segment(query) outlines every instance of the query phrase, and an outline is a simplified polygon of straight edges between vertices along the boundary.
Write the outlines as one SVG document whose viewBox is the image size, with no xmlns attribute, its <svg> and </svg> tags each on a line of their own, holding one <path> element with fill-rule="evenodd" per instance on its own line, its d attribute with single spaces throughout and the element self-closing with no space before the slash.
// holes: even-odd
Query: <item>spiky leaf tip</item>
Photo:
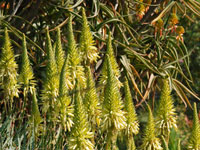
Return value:
<svg viewBox="0 0 200 150">
<path fill-rule="evenodd" d="M 23 43 L 22 41 L 23 48 L 22 57 L 21 55 L 22 60 L 21 65 L 21 69 L 19 77 L 19 83 L 25 87 L 23 87 L 24 89 L 24 94 L 25 96 L 30 89 L 31 94 L 32 92 L 33 94 L 33 90 L 35 85 L 34 75 L 33 72 L 28 56 L 27 52 L 26 39 L 25 35 L 23 33 Z"/>
<path fill-rule="evenodd" d="M 63 126 L 65 131 L 67 131 L 65 130 L 71 131 L 71 128 L 73 124 L 73 119 L 72 121 L 73 115 L 73 105 L 71 103 L 71 99 L 68 94 L 69 89 L 68 84 L 68 79 L 66 77 L 67 71 L 68 65 L 67 67 L 68 57 L 66 57 L 66 58 L 63 65 L 60 76 L 59 90 L 59 94 L 58 98 L 59 102 L 58 103 L 59 107 L 58 108 L 60 112 L 60 116 L 61 122 Z"/>
<path fill-rule="evenodd" d="M 90 28 L 88 24 L 87 18 L 85 13 L 85 9 L 83 7 L 82 10 L 82 25 L 80 41 L 80 50 L 83 55 L 83 56 L 82 60 L 86 62 L 84 63 L 88 65 L 88 63 L 96 62 L 98 57 L 99 57 L 98 55 L 98 51 L 96 47 L 95 46 L 95 41 L 93 39 L 92 32 L 91 34 Z"/>
<path fill-rule="evenodd" d="M 109 31 L 107 42 L 107 48 L 106 55 L 108 55 L 109 56 L 111 65 L 113 70 L 114 76 L 116 79 L 117 84 L 119 87 L 122 86 L 121 82 L 119 81 L 120 73 L 119 69 L 114 53 L 112 45 L 111 33 Z M 103 63 L 103 66 L 100 79 L 100 84 L 106 85 L 107 77 L 107 56 L 106 56 Z"/>
<path fill-rule="evenodd" d="M 92 74 L 90 67 L 88 66 L 86 69 L 86 74 L 88 75 L 87 80 L 87 85 L 86 89 L 87 91 L 84 98 L 84 103 L 86 107 L 87 113 L 88 111 L 89 121 L 93 124 L 91 125 L 95 126 L 100 124 L 100 115 L 101 111 L 100 110 L 100 105 L 98 97 L 96 90 L 95 84 Z"/>
<path fill-rule="evenodd" d="M 86 114 L 86 112 L 83 105 L 82 98 L 80 94 L 80 89 L 78 83 L 76 85 L 76 91 L 74 101 L 74 116 L 73 120 L 74 124 L 72 128 L 72 130 L 69 139 L 69 149 L 72 150 L 92 150 L 94 149 L 94 146 L 90 140 L 94 135 L 94 133 L 90 132 L 89 125 Z"/>
<path fill-rule="evenodd" d="M 43 88 L 41 98 L 43 102 L 43 112 L 46 113 L 49 109 L 49 108 L 51 109 L 51 113 L 49 114 L 53 114 L 54 111 L 56 106 L 56 97 L 58 96 L 59 82 L 59 78 L 57 70 L 56 62 L 55 57 L 52 46 L 51 41 L 51 40 L 48 29 L 47 28 L 46 37 L 47 39 L 46 43 L 47 59 L 46 74 L 46 79 L 45 79 Z M 54 115 L 50 115 L 52 116 L 56 116 L 55 113 Z"/>
<path fill-rule="evenodd" d="M 190 150 L 200 150 L 200 127 L 198 115 L 197 110 L 196 103 L 194 103 L 193 116 L 193 125 L 191 134 L 189 139 L 188 148 Z"/>
<path fill-rule="evenodd" d="M 11 41 L 9 37 L 7 28 L 5 28 L 4 32 L 4 36 L 2 50 L 0 56 L 0 85 L 3 90 L 4 96 L 5 99 L 9 99 L 11 102 L 12 104 L 13 97 L 18 97 L 18 92 L 17 77 L 18 75 L 17 70 L 18 66 L 16 62 L 15 63 L 15 58 L 13 50 L 11 45 Z"/>
<path fill-rule="evenodd" d="M 163 84 L 161 92 L 161 94 L 157 111 L 156 125 L 157 124 L 159 128 L 159 132 L 161 135 L 168 136 L 170 132 L 170 130 L 173 126 L 176 130 L 177 127 L 176 122 L 176 115 L 173 103 L 173 99 L 172 98 L 169 84 L 167 79 L 163 79 Z"/>
<path fill-rule="evenodd" d="M 103 129 L 106 130 L 113 126 L 114 126 L 114 128 L 118 130 L 120 129 L 124 129 L 126 126 L 126 121 L 125 112 L 121 109 L 123 109 L 123 105 L 121 99 L 120 90 L 119 92 L 119 87 L 117 84 L 116 78 L 115 78 L 111 64 L 109 56 L 107 54 L 107 75 L 108 75 L 105 88 L 103 105 L 102 112 L 102 117 L 103 117 L 102 121 Z"/>
<path fill-rule="evenodd" d="M 138 134 L 139 130 L 139 125 L 135 109 L 132 99 L 131 93 L 130 90 L 128 83 L 128 82 L 127 78 L 124 83 L 125 98 L 124 100 L 125 106 L 124 108 L 126 112 L 126 113 L 127 122 L 126 120 L 127 125 L 126 130 L 125 130 L 127 135 L 131 134 L 132 136 L 132 133 L 137 134 Z"/>
<path fill-rule="evenodd" d="M 60 28 L 58 28 L 57 31 L 56 39 L 55 48 L 55 57 L 58 70 L 58 74 L 60 74 L 64 61 L 64 52 L 62 48 L 61 37 Z"/>
<path fill-rule="evenodd" d="M 145 128 L 144 135 L 142 141 L 143 145 L 142 143 L 141 148 L 143 150 L 162 150 L 163 148 L 161 146 L 160 140 L 156 137 L 155 132 L 155 124 L 153 115 L 150 107 L 149 106 L 150 105 L 146 105 L 148 106 L 148 110 L 149 115 L 148 116 L 148 120 L 147 124 Z"/>
</svg>

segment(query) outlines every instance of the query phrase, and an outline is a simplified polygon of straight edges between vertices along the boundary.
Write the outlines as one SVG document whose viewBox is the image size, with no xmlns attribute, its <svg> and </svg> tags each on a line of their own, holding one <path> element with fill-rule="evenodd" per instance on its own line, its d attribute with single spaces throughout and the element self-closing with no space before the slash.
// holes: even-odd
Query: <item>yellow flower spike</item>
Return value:
<svg viewBox="0 0 200 150">
<path fill-rule="evenodd" d="M 198 115 L 197 110 L 196 103 L 194 103 L 193 114 L 193 124 L 192 131 L 191 135 L 189 139 L 188 148 L 190 150 L 200 150 L 200 127 Z"/>
<path fill-rule="evenodd" d="M 176 120 L 176 115 L 173 103 L 173 98 L 172 100 L 171 94 L 170 87 L 167 79 L 163 79 L 163 84 L 161 92 L 160 100 L 159 101 L 159 105 L 157 110 L 157 114 L 156 123 L 159 128 L 159 134 L 164 136 L 164 137 L 168 139 L 169 137 L 170 131 L 173 126 L 176 130 L 177 129 Z"/>
</svg>

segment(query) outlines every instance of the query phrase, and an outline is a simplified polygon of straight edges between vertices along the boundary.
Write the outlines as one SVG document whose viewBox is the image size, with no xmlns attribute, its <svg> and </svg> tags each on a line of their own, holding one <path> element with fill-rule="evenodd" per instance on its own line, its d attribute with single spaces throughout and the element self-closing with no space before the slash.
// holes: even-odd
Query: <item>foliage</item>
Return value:
<svg viewBox="0 0 200 150">
<path fill-rule="evenodd" d="M 185 131 L 181 131 L 182 127 L 179 122 L 187 121 L 185 127 L 192 121 L 182 114 L 185 110 L 182 105 L 192 107 L 190 102 L 200 100 L 196 93 L 198 90 L 196 82 L 199 74 L 195 72 L 194 81 L 191 73 L 198 68 L 194 63 L 198 57 L 197 53 L 199 37 L 198 32 L 198 16 L 200 16 L 200 4 L 198 0 L 180 0 L 174 1 L 170 0 L 118 1 L 96 0 L 92 1 L 84 0 L 74 1 L 70 0 L 28 1 L 18 1 L 2 0 L 0 4 L 0 32 L 5 34 L 0 35 L 1 50 L 0 59 L 0 145 L 1 149 L 139 149 L 161 149 L 161 145 L 164 149 L 184 149 L 192 142 L 187 140 Z M 144 108 L 145 104 L 151 104 L 155 114 L 155 122 L 150 108 L 148 105 L 148 116 Z M 125 75 L 127 79 L 126 83 L 122 85 Z M 177 124 L 178 131 L 171 128 Z M 158 124 L 163 124 L 162 132 Z M 193 24 L 192 30 L 187 24 Z M 191 63 L 190 54 L 194 59 Z M 160 130 L 161 136 L 156 135 Z M 176 98 L 172 101 L 172 95 Z M 136 113 L 141 115 L 137 117 Z"/>
</svg>

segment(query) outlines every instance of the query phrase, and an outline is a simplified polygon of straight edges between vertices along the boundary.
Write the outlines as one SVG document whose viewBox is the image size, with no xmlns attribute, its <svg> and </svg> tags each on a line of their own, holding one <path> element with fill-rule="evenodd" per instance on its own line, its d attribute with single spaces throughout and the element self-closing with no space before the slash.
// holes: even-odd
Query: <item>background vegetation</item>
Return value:
<svg viewBox="0 0 200 150">
<path fill-rule="evenodd" d="M 151 124 L 152 119 L 151 111 L 157 116 L 162 113 L 161 101 L 165 107 L 165 102 L 162 98 L 162 90 L 165 86 L 168 92 L 164 97 L 172 91 L 173 99 L 168 107 L 170 112 L 176 113 L 176 124 L 179 128 L 170 127 L 170 132 L 161 131 L 160 142 L 163 148 L 173 150 L 178 149 L 189 149 L 190 138 L 192 123 L 192 112 L 193 102 L 197 102 L 198 109 L 199 79 L 199 49 L 200 37 L 199 28 L 200 4 L 198 0 L 156 1 L 146 0 L 134 1 L 128 0 L 120 1 L 114 0 L 110 1 L 106 0 L 51 0 L 47 1 L 37 0 L 26 1 L 22 0 L 16 1 L 0 1 L 0 41 L 1 45 L 0 66 L 1 87 L 0 96 L 0 143 L 1 149 L 75 149 L 73 143 L 78 135 L 71 127 L 77 130 L 84 130 L 86 138 L 92 137 L 91 131 L 95 136 L 89 141 L 84 141 L 89 150 L 92 144 L 98 149 L 134 149 L 133 143 L 132 134 L 125 134 L 117 131 L 123 126 L 123 118 L 120 128 L 106 125 L 106 121 L 102 123 L 101 112 L 105 117 L 107 105 L 106 101 L 113 101 L 109 98 L 118 95 L 117 100 L 121 98 L 125 107 L 121 106 L 121 102 L 114 101 L 109 103 L 118 103 L 113 107 L 117 110 L 121 109 L 129 114 L 135 110 L 123 110 L 128 107 L 125 102 L 131 99 L 129 103 L 133 102 L 136 110 L 140 131 L 134 138 L 137 149 L 145 149 L 145 138 L 144 133 Z M 80 99 L 88 99 L 87 111 L 83 110 Z M 82 127 L 89 121 L 90 127 L 87 132 Z M 100 99 L 91 101 L 95 96 L 96 90 Z M 76 126 L 80 120 L 84 120 L 80 126 Z M 88 107 L 93 101 L 95 108 Z M 85 8 L 85 19 L 81 8 Z M 135 117 L 134 112 L 131 117 L 133 122 Z M 118 137 L 113 136 L 108 137 L 118 132 Z M 5 54 L 4 49 L 11 49 Z M 92 98 L 86 93 L 93 93 Z M 151 139 L 154 139 L 154 135 L 150 135 Z M 137 130 L 132 129 L 135 135 Z M 72 24 L 70 26 L 70 16 Z M 93 79 L 96 83 L 91 83 Z M 10 36 L 9 40 L 6 34 Z M 132 140 L 131 142 L 122 142 L 127 141 Z"/>
</svg>

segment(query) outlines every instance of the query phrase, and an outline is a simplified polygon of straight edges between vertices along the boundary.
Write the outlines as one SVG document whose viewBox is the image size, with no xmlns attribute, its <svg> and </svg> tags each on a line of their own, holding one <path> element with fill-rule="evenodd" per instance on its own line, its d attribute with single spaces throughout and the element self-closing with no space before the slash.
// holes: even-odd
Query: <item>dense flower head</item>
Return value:
<svg viewBox="0 0 200 150">
<path fill-rule="evenodd" d="M 161 144 L 159 139 L 156 137 L 155 130 L 155 124 L 153 115 L 151 111 L 151 109 L 148 104 L 148 112 L 149 112 L 147 125 L 146 125 L 143 138 L 143 144 L 141 145 L 141 149 L 146 150 L 162 150 Z"/>
<path fill-rule="evenodd" d="M 171 128 L 174 127 L 175 129 L 177 128 L 176 121 L 176 115 L 174 107 L 173 102 L 172 96 L 170 94 L 171 92 L 169 84 L 167 79 L 163 79 L 163 84 L 161 92 L 161 94 L 157 111 L 156 125 L 157 124 L 159 128 L 159 133 L 165 136 L 168 136 L 169 133 Z"/>
<path fill-rule="evenodd" d="M 105 130 L 111 127 L 112 126 L 117 129 L 122 129 L 126 127 L 126 123 L 125 112 L 121 109 L 123 109 L 123 105 L 121 99 L 120 93 L 119 91 L 119 87 L 117 84 L 116 78 L 115 78 L 113 70 L 111 64 L 109 56 L 107 54 L 107 74 L 108 76 L 105 89 L 104 96 L 102 116 L 103 116 L 103 130 Z"/>
<path fill-rule="evenodd" d="M 189 139 L 188 148 L 190 150 L 200 150 L 200 127 L 198 115 L 197 110 L 196 103 L 194 103 L 193 114 L 193 124 L 192 131 L 191 135 Z"/>
</svg>

